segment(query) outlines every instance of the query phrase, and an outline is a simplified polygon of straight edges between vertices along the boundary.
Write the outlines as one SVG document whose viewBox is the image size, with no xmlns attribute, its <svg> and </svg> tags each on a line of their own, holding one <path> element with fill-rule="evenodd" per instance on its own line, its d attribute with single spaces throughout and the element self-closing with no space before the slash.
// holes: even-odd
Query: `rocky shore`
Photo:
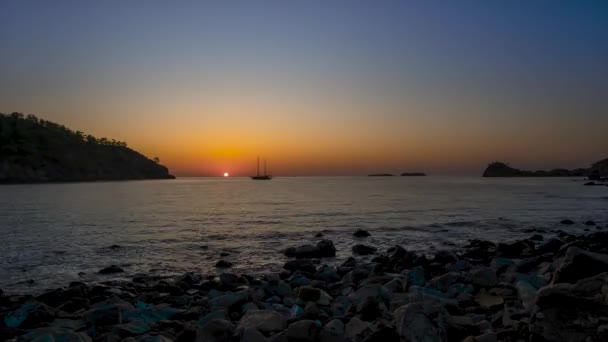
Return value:
<svg viewBox="0 0 608 342">
<path fill-rule="evenodd" d="M 576 236 L 557 229 L 550 238 L 530 230 L 531 238 L 507 243 L 473 240 L 462 249 L 436 252 L 432 257 L 408 251 L 399 245 L 383 251 L 365 243 L 352 247 L 353 256 L 337 267 L 325 265 L 323 261 L 336 255 L 333 241 L 320 238 L 316 245 L 293 246 L 283 252 L 292 259 L 285 263 L 283 272 L 258 276 L 230 273 L 229 263 L 221 263 L 225 268 L 217 275 L 186 274 L 173 278 L 145 275 L 136 276 L 130 281 L 112 281 L 95 284 L 75 283 L 37 296 L 0 294 L 0 340 L 29 341 L 245 341 L 249 342 L 360 341 L 479 341 L 608 341 L 608 233 L 590 221 L 586 224 L 597 232 Z M 356 235 L 365 241 L 368 231 L 356 231 Z M 109 267 L 101 272 L 120 272 L 119 268 Z"/>
</svg>

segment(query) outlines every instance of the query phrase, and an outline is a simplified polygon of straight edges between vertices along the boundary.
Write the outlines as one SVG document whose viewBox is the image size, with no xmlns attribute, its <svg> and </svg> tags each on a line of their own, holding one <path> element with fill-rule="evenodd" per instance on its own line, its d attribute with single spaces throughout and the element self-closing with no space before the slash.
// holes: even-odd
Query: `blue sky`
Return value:
<svg viewBox="0 0 608 342">
<path fill-rule="evenodd" d="M 33 113 L 83 131 L 123 140 L 149 155 L 157 155 L 179 174 L 213 174 L 227 168 L 244 173 L 252 155 L 261 149 L 278 160 L 277 169 L 287 174 L 341 174 L 414 168 L 446 173 L 473 173 L 488 162 L 499 158 L 525 168 L 583 166 L 606 156 L 608 117 L 608 2 L 604 1 L 118 1 L 25 1 L 0 2 L 0 111 Z"/>
</svg>

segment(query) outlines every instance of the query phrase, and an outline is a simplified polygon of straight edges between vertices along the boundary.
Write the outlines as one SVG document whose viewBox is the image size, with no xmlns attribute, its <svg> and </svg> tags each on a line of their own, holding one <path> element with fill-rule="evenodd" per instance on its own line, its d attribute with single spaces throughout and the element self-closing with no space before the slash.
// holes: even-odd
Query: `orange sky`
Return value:
<svg viewBox="0 0 608 342">
<path fill-rule="evenodd" d="M 121 140 L 149 157 L 158 157 L 175 175 L 249 175 L 255 172 L 256 155 L 268 158 L 274 175 L 357 175 L 389 172 L 420 171 L 432 174 L 480 174 L 487 163 L 499 160 L 524 169 L 584 167 L 608 155 L 608 104 L 606 100 L 608 85 L 608 28 L 605 4 L 525 2 L 447 4 L 433 1 L 391 2 L 371 6 L 363 2 L 344 7 L 327 1 L 273 2 L 261 7 L 250 2 L 194 2 L 176 6 L 163 2 L 145 5 L 135 2 L 100 2 L 93 6 L 59 1 L 55 3 L 1 2 L 0 7 L 0 47 L 9 53 L 0 54 L 0 111 L 31 113 L 93 135 Z"/>
</svg>

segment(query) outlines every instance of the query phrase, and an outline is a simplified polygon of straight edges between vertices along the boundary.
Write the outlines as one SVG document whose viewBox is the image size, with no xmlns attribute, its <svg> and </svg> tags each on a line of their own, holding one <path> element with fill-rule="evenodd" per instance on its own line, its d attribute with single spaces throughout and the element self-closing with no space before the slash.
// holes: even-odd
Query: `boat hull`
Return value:
<svg viewBox="0 0 608 342">
<path fill-rule="evenodd" d="M 251 176 L 251 179 L 254 180 L 271 180 L 272 178 L 272 176 Z"/>
</svg>

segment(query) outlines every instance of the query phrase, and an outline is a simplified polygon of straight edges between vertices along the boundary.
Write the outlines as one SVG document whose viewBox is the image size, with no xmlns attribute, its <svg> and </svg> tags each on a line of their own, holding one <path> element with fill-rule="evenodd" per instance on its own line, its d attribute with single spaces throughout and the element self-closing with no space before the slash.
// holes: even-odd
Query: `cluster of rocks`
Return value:
<svg viewBox="0 0 608 342">
<path fill-rule="evenodd" d="M 395 246 L 380 254 L 374 246 L 358 245 L 353 247 L 353 255 L 372 254 L 364 259 L 352 257 L 336 267 L 323 264 L 323 258 L 335 256 L 336 249 L 330 240 L 321 240 L 317 244 L 288 248 L 284 253 L 293 258 L 285 263 L 283 272 L 258 276 L 224 273 L 206 276 L 192 273 L 170 278 L 142 275 L 131 280 L 91 284 L 76 282 L 38 296 L 0 295 L 0 339 L 22 341 L 240 341 L 253 342 L 426 341 L 608 341 L 608 231 L 577 236 L 557 230 L 554 237 L 545 239 L 541 234 L 506 244 L 473 239 L 462 251 L 437 251 L 433 256 L 423 255 Z"/>
</svg>

